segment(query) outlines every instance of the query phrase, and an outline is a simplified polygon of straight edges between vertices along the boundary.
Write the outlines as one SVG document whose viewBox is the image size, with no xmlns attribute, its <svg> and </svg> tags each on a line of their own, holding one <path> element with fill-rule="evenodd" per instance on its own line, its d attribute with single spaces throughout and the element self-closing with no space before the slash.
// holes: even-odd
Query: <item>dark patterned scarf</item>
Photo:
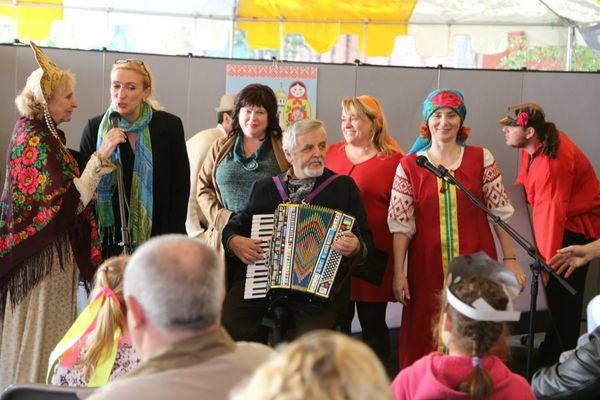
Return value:
<svg viewBox="0 0 600 400">
<path fill-rule="evenodd" d="M 80 271 L 86 280 L 90 281 L 101 257 L 98 235 L 92 207 L 86 207 L 82 213 L 78 192 L 72 179 L 80 175 L 76 161 L 66 148 L 64 134 L 59 138 L 52 134 L 43 121 L 21 117 L 17 122 L 9 143 L 6 169 L 7 173 L 1 198 L 0 221 L 0 317 L 4 313 L 6 302 L 9 294 L 13 306 L 19 303 L 33 287 L 46 277 L 55 267 L 52 263 L 54 252 L 58 252 L 60 268 L 64 268 L 65 252 L 70 244 Z M 67 233 L 70 242 L 60 243 L 56 246 L 48 246 Z"/>
</svg>

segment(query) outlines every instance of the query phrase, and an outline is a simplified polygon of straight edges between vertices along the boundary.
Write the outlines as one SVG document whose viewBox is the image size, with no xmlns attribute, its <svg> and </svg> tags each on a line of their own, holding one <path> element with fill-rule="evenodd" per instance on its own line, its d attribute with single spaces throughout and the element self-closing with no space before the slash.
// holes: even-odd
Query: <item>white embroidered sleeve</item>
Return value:
<svg viewBox="0 0 600 400">
<path fill-rule="evenodd" d="M 73 181 L 76 188 L 80 194 L 80 202 L 83 207 L 79 211 L 83 210 L 91 200 L 94 194 L 98 184 L 102 176 L 111 172 L 116 168 L 113 164 L 98 153 L 93 153 L 79 178 L 74 178 Z"/>
<path fill-rule="evenodd" d="M 390 203 L 388 213 L 388 224 L 390 232 L 395 233 L 402 233 L 412 238 L 416 230 L 414 211 L 414 202 L 412 185 L 405 172 L 401 164 L 398 165 L 392 188 Z"/>
<path fill-rule="evenodd" d="M 483 193 L 486 207 L 491 210 L 494 215 L 498 216 L 505 221 L 509 219 L 514 214 L 514 209 L 511 205 L 505 190 L 500 170 L 497 165 L 493 156 L 489 150 L 484 148 L 484 163 L 483 186 Z"/>
</svg>

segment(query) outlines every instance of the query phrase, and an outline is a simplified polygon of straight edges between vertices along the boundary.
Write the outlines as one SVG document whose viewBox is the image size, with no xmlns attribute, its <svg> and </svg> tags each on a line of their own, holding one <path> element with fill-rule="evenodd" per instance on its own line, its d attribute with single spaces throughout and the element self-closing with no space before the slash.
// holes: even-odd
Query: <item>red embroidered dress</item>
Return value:
<svg viewBox="0 0 600 400">
<path fill-rule="evenodd" d="M 347 175 L 353 178 L 360 191 L 361 196 L 367 215 L 367 221 L 373 233 L 373 239 L 374 245 L 378 250 L 385 251 L 389 256 L 383 280 L 381 286 L 376 286 L 362 279 L 351 277 L 351 301 L 378 302 L 395 301 L 392 289 L 393 271 L 393 249 L 392 245 L 393 237 L 387 225 L 387 212 L 390 201 L 391 189 L 397 167 L 402 155 L 397 153 L 385 159 L 375 156 L 359 164 L 353 164 L 346 156 L 344 141 L 330 146 L 326 158 L 326 167 L 337 173 Z"/>
<path fill-rule="evenodd" d="M 437 349 L 432 332 L 439 309 L 439 294 L 443 286 L 448 264 L 454 256 L 484 251 L 492 258 L 497 258 L 494 241 L 486 215 L 480 210 L 456 187 L 443 182 L 430 172 L 416 165 L 416 157 L 427 153 L 420 152 L 402 158 L 397 169 L 393 185 L 388 220 L 390 230 L 395 233 L 403 233 L 411 238 L 408 250 L 407 276 L 411 298 L 409 303 L 403 310 L 399 341 L 400 363 L 401 368 L 411 365 L 414 361 Z M 486 149 L 473 146 L 465 146 L 457 163 L 450 168 L 455 178 L 465 186 L 484 204 L 503 219 L 508 219 L 514 211 L 506 195 L 500 172 L 490 152 Z"/>
</svg>

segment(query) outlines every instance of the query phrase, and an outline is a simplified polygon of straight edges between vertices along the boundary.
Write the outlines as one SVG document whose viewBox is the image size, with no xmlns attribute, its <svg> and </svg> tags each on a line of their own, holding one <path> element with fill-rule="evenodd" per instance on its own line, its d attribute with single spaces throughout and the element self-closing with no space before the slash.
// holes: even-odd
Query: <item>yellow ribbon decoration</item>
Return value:
<svg viewBox="0 0 600 400">
<path fill-rule="evenodd" d="M 109 296 L 104 292 L 90 303 L 83 311 L 56 346 L 49 357 L 49 361 L 46 382 L 48 385 L 50 378 L 50 374 L 54 365 L 64 353 L 75 345 L 79 341 L 89 328 L 95 321 L 98 313 L 103 303 Z M 116 328 L 114 335 L 114 343 L 108 357 L 104 357 L 100 363 L 95 367 L 93 375 L 87 385 L 89 387 L 98 387 L 107 383 L 115 361 L 118 347 L 118 341 L 121 335 L 121 328 Z"/>
</svg>

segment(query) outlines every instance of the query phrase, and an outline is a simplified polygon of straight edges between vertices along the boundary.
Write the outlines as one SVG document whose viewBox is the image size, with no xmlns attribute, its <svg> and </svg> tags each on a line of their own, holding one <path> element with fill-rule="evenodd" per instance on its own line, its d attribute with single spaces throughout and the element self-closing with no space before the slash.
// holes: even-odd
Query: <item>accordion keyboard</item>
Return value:
<svg viewBox="0 0 600 400">
<path fill-rule="evenodd" d="M 267 289 L 269 278 L 269 269 L 267 263 L 268 259 L 265 258 L 247 266 L 244 294 L 244 299 L 248 299 L 265 298 L 267 293 Z M 262 239 L 261 247 L 266 255 L 269 250 L 269 245 L 273 232 L 274 214 L 257 214 L 252 217 L 251 239 Z"/>
</svg>

